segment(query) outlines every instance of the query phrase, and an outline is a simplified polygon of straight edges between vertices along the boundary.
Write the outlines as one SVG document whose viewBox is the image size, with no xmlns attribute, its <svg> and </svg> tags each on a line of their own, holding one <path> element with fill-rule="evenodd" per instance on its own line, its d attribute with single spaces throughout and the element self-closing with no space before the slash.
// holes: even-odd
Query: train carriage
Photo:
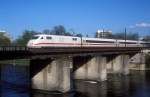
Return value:
<svg viewBox="0 0 150 97">
<path fill-rule="evenodd" d="M 124 46 L 131 47 L 136 47 L 134 46 L 138 47 L 141 46 L 140 41 L 130 40 L 117 40 L 118 44 L 119 44 L 118 47 L 126 47 Z"/>
<path fill-rule="evenodd" d="M 27 47 L 31 48 L 35 48 L 52 47 L 123 47 L 127 46 L 129 47 L 133 47 L 137 46 L 135 47 L 143 46 L 144 42 L 139 41 L 127 40 L 110 39 L 99 38 L 95 38 L 79 37 L 70 36 L 54 35 L 38 34 L 39 35 L 34 35 L 32 39 L 28 42 Z"/>
<path fill-rule="evenodd" d="M 107 47 L 112 46 L 110 47 L 115 46 L 116 46 L 116 40 L 114 39 L 110 39 L 96 38 L 84 38 L 86 37 L 82 38 L 83 43 L 82 46 L 85 47 Z"/>
<path fill-rule="evenodd" d="M 79 47 L 81 44 L 81 39 L 79 37 L 75 37 L 65 36 L 51 35 L 40 34 L 38 35 L 33 36 L 33 38 L 28 42 L 27 46 L 31 48 L 35 48 L 48 47 Z"/>
</svg>

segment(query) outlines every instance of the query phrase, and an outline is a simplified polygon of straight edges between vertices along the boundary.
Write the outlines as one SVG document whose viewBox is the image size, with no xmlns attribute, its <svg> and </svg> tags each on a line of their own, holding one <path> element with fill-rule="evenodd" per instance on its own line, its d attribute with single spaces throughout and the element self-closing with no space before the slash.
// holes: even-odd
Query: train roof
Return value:
<svg viewBox="0 0 150 97">
<path fill-rule="evenodd" d="M 114 39 L 100 38 L 93 38 L 87 37 L 83 37 L 81 38 L 87 40 L 100 41 L 98 40 L 103 41 L 116 41 L 117 40 L 119 42 L 126 42 L 124 41 L 129 42 L 141 42 L 142 44 L 143 41 L 129 40 L 118 39 Z M 69 37 L 67 38 L 72 37 L 79 38 L 81 37 L 73 36 L 69 36 L 61 35 L 57 35 L 43 34 L 37 34 L 33 36 L 48 36 L 61 37 Z"/>
<path fill-rule="evenodd" d="M 138 42 L 140 41 L 132 40 L 120 40 L 120 39 L 117 41 L 122 42 Z"/>
<path fill-rule="evenodd" d="M 74 36 L 70 36 L 60 35 L 56 35 L 44 34 L 37 34 L 33 36 L 48 36 L 61 37 L 74 37 L 79 38 L 81 37 Z"/>
<path fill-rule="evenodd" d="M 82 37 L 82 39 L 89 40 L 100 41 L 98 40 L 103 41 L 117 41 L 115 39 L 111 39 L 101 38 L 94 38 Z"/>
</svg>

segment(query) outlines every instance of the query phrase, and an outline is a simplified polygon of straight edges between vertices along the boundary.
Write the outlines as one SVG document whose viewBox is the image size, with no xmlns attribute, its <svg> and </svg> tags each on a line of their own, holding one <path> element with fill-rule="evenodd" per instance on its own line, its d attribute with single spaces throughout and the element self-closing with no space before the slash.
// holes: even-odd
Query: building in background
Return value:
<svg viewBox="0 0 150 97">
<path fill-rule="evenodd" d="M 96 34 L 96 38 L 111 38 L 112 35 L 112 31 L 108 30 L 97 30 Z"/>
</svg>

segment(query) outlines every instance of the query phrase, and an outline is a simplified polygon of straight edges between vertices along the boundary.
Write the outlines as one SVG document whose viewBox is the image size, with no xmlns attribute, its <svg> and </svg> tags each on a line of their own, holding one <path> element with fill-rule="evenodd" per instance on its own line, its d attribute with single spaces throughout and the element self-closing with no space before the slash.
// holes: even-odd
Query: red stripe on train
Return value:
<svg viewBox="0 0 150 97">
<path fill-rule="evenodd" d="M 45 44 L 49 44 L 62 45 L 82 45 L 78 43 L 38 43 L 33 45 L 40 45 Z"/>
<path fill-rule="evenodd" d="M 49 45 L 51 44 L 56 45 L 81 45 L 80 43 L 39 43 L 35 44 L 32 45 Z M 89 43 L 91 44 L 87 43 L 82 45 L 112 45 L 113 44 L 103 44 L 105 43 L 97 44 L 93 44 Z"/>
</svg>

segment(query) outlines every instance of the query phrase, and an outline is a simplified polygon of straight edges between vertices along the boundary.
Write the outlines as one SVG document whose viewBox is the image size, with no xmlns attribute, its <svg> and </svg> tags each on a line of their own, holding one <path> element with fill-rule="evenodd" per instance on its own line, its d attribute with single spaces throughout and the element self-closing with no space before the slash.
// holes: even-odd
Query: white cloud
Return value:
<svg viewBox="0 0 150 97">
<path fill-rule="evenodd" d="M 135 25 L 137 26 L 135 27 L 144 27 L 149 28 L 150 27 L 150 23 L 140 23 Z"/>
<path fill-rule="evenodd" d="M 142 22 L 144 23 L 138 23 L 129 27 L 130 28 L 150 28 L 150 23 L 146 23 Z"/>
</svg>

